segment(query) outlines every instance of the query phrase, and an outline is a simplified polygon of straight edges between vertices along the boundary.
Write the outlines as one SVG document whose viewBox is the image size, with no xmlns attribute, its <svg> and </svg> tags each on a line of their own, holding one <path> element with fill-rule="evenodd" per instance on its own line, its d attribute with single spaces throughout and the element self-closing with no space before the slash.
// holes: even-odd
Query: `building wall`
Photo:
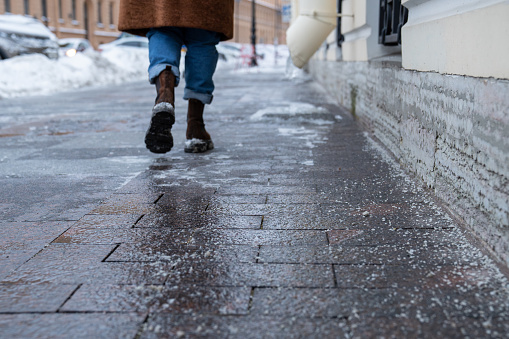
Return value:
<svg viewBox="0 0 509 339">
<path fill-rule="evenodd" d="M 25 0 L 4 0 L 0 0 L 0 13 L 6 13 L 6 1 L 10 3 L 11 14 L 28 14 L 41 20 L 55 33 L 58 38 L 69 38 L 73 37 L 88 38 L 96 49 L 99 44 L 109 42 L 117 38 L 120 33 L 117 29 L 118 22 L 119 0 L 46 0 L 47 16 L 43 16 L 43 0 L 28 0 L 29 7 L 26 12 L 24 6 Z M 274 44 L 276 37 L 279 44 L 286 44 L 286 31 L 288 24 L 281 21 L 281 7 L 284 0 L 256 0 L 256 29 L 257 43 Z M 235 20 L 234 27 L 235 35 L 232 41 L 243 43 L 251 43 L 251 36 L 252 0 L 247 0 L 235 1 Z M 85 15 L 84 10 L 86 4 L 89 22 L 85 23 Z M 102 17 L 99 21 L 99 7 Z M 75 16 L 73 10 L 73 1 L 75 5 Z"/>
<path fill-rule="evenodd" d="M 388 47 L 378 44 L 379 0 L 344 0 L 342 6 L 342 13 L 352 15 L 353 17 L 346 16 L 341 19 L 341 30 L 345 40 L 342 47 L 343 61 L 367 61 L 382 56 L 401 52 L 400 47 Z"/>
<path fill-rule="evenodd" d="M 409 8 L 409 19 L 402 32 L 405 42 L 402 46 L 403 50 L 403 67 L 423 71 L 433 71 L 441 73 L 500 78 L 509 79 L 509 13 L 509 0 L 449 0 L 445 2 L 441 0 L 404 0 L 403 4 Z"/>
<path fill-rule="evenodd" d="M 256 20 L 256 31 L 257 43 L 274 44 L 276 37 L 278 44 L 286 44 L 286 30 L 288 27 L 288 23 L 282 23 L 281 8 L 284 0 L 255 0 L 256 10 L 255 14 Z M 240 43 L 251 43 L 252 19 L 252 0 L 243 0 L 239 1 L 235 1 L 235 9 L 234 16 L 235 20 L 234 29 L 234 37 L 232 41 Z"/>
</svg>

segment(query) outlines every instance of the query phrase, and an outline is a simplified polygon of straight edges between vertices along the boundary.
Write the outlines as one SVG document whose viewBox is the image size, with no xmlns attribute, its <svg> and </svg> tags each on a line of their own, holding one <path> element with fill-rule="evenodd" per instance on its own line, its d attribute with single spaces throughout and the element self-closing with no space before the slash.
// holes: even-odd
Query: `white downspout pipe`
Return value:
<svg viewBox="0 0 509 339">
<path fill-rule="evenodd" d="M 299 0 L 291 0 L 291 24 L 293 24 L 299 15 L 300 11 L 299 10 Z"/>
<path fill-rule="evenodd" d="M 297 67 L 302 68 L 319 48 L 336 26 L 338 14 L 336 0 L 294 0 L 291 4 L 298 3 L 297 9 L 299 14 L 287 30 L 287 43 L 293 63 Z"/>
</svg>

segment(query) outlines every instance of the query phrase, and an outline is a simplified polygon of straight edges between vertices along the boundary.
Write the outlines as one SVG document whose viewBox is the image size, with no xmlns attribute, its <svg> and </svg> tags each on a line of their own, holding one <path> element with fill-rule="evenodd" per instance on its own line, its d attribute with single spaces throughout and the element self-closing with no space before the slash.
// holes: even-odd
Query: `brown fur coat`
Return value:
<svg viewBox="0 0 509 339">
<path fill-rule="evenodd" d="M 138 35 L 144 36 L 147 32 L 149 28 L 169 26 L 179 27 L 198 28 L 218 32 L 223 35 L 223 40 L 231 39 L 233 36 L 233 24 L 234 0 L 120 0 L 119 30 Z"/>
</svg>

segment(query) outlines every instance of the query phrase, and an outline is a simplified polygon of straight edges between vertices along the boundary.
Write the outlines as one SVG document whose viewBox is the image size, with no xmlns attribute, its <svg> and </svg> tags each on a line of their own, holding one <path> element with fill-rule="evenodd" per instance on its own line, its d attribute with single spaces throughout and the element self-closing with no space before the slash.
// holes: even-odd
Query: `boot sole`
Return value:
<svg viewBox="0 0 509 339">
<path fill-rule="evenodd" d="M 184 151 L 187 153 L 202 153 L 213 149 L 214 147 L 212 140 L 190 139 L 192 140 L 186 140 Z"/>
<path fill-rule="evenodd" d="M 173 146 L 173 137 L 170 130 L 175 122 L 175 115 L 173 106 L 167 103 L 160 103 L 154 107 L 150 125 L 146 133 L 145 140 L 146 148 L 150 150 L 151 152 L 160 154 L 169 152 Z"/>
</svg>

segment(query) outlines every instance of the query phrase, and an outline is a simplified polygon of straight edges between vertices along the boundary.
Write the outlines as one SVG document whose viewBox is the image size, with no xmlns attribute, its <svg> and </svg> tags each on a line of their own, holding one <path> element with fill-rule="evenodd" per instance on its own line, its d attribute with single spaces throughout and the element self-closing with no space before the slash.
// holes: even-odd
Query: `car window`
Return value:
<svg viewBox="0 0 509 339">
<path fill-rule="evenodd" d="M 139 42 L 135 41 L 127 41 L 129 42 L 124 42 L 118 45 L 122 46 L 139 47 L 140 47 L 140 46 Z"/>
</svg>

